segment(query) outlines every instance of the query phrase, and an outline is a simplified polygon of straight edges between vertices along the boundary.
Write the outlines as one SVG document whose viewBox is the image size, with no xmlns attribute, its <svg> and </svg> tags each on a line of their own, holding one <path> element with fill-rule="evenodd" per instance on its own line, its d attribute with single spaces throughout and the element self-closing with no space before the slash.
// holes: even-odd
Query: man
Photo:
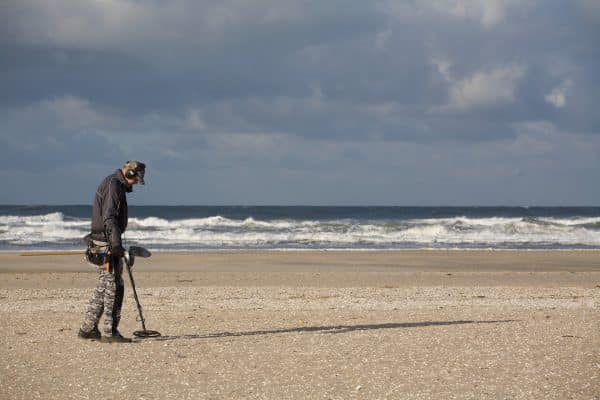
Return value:
<svg viewBox="0 0 600 400">
<path fill-rule="evenodd" d="M 101 255 L 98 283 L 88 305 L 83 322 L 78 334 L 79 338 L 100 340 L 104 342 L 132 342 L 130 338 L 123 337 L 117 329 L 119 323 L 124 294 L 124 285 L 122 275 L 124 250 L 121 237 L 126 229 L 128 221 L 128 211 L 126 193 L 132 192 L 133 184 L 144 184 L 145 164 L 135 160 L 126 162 L 123 167 L 105 178 L 98 187 L 93 204 L 91 234 L 86 237 L 88 244 L 88 250 L 97 255 Z M 104 313 L 103 336 L 98 328 L 98 322 Z"/>
</svg>

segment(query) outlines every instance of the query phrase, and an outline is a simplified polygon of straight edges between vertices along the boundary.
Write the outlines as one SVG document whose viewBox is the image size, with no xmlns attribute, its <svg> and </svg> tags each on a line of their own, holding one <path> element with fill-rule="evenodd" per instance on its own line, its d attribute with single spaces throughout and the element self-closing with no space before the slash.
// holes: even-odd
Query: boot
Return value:
<svg viewBox="0 0 600 400">
<path fill-rule="evenodd" d="M 79 330 L 78 335 L 79 338 L 91 340 L 97 340 L 101 338 L 101 334 L 99 330 L 95 325 L 94 327 L 91 331 L 87 332 L 81 329 Z"/>
</svg>

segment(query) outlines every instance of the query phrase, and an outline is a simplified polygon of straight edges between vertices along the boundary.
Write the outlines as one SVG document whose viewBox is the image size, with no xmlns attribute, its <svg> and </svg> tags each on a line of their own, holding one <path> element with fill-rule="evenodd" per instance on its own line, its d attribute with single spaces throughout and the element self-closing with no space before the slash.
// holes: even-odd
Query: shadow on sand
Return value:
<svg viewBox="0 0 600 400">
<path fill-rule="evenodd" d="M 315 332 L 319 333 L 334 334 L 346 333 L 356 331 L 387 329 L 413 328 L 437 326 L 446 326 L 468 324 L 493 324 L 515 322 L 518 320 L 496 320 L 484 321 L 460 320 L 458 321 L 436 321 L 393 323 L 350 325 L 312 326 L 250 331 L 232 332 L 224 332 L 200 334 L 187 334 L 181 335 L 165 336 L 143 339 L 141 340 L 153 340 L 162 341 L 184 339 L 202 339 L 251 336 L 292 333 Z"/>
</svg>

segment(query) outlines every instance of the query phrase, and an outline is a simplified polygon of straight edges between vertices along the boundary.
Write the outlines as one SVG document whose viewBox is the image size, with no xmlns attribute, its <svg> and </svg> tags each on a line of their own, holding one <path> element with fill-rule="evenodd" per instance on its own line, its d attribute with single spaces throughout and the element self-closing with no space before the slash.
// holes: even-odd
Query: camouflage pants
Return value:
<svg viewBox="0 0 600 400">
<path fill-rule="evenodd" d="M 88 332 L 98 325 L 100 318 L 104 313 L 104 325 L 102 330 L 105 336 L 111 336 L 117 329 L 121 315 L 121 311 L 124 295 L 124 284 L 122 276 L 123 268 L 122 258 L 111 258 L 110 265 L 111 263 L 110 271 L 106 272 L 101 266 L 98 270 L 99 274 L 97 285 L 87 307 L 83 323 L 81 327 L 83 331 Z"/>
</svg>

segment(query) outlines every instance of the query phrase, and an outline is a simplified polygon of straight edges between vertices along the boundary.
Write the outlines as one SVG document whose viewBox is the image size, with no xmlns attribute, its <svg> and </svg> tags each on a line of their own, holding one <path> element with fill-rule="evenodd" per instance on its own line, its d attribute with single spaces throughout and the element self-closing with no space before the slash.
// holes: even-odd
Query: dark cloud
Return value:
<svg viewBox="0 0 600 400">
<path fill-rule="evenodd" d="M 53 170 L 57 189 L 65 175 L 78 179 L 67 167 L 79 165 L 84 176 L 104 165 L 118 166 L 127 157 L 148 160 L 158 186 L 146 188 L 147 202 L 196 203 L 271 202 L 296 203 L 495 203 L 490 194 L 503 185 L 502 202 L 569 202 L 564 196 L 543 186 L 555 178 L 577 192 L 574 182 L 583 185 L 598 179 L 600 115 L 596 110 L 600 97 L 600 49 L 595 39 L 600 33 L 600 9 L 588 0 L 567 3 L 539 1 L 474 2 L 465 0 L 419 2 L 275 1 L 83 2 L 72 0 L 9 0 L 0 5 L 0 132 L 1 184 L 23 179 L 36 180 L 35 170 Z M 586 189 L 572 203 L 597 203 L 600 192 Z M 174 200 L 161 194 L 161 188 L 180 188 L 186 199 Z M 215 188 L 209 197 L 195 186 L 185 187 L 190 178 Z M 20 201 L 18 192 L 0 201 Z M 416 190 L 409 196 L 395 186 Z M 35 196 L 35 187 L 18 189 Z"/>
</svg>

